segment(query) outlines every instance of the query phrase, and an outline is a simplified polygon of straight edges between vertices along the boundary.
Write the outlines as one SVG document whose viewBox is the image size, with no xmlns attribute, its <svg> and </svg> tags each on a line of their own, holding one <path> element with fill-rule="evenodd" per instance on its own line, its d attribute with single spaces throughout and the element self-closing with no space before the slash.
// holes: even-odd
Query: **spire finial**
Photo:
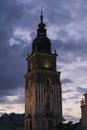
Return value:
<svg viewBox="0 0 87 130">
<path fill-rule="evenodd" d="M 43 7 L 41 7 L 41 15 L 40 18 L 42 24 L 43 22 Z"/>
</svg>

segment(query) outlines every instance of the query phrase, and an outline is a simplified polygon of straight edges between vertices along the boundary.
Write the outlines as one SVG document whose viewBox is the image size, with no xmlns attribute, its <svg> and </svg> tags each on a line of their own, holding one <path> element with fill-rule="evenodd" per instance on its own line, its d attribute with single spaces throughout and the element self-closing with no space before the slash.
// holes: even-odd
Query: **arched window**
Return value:
<svg viewBox="0 0 87 130">
<path fill-rule="evenodd" d="M 51 80 L 48 78 L 46 78 L 46 87 L 51 87 Z"/>
<path fill-rule="evenodd" d="M 49 112 L 50 114 L 50 103 L 47 103 L 46 107 L 47 109 L 46 108 L 48 114 Z"/>
</svg>

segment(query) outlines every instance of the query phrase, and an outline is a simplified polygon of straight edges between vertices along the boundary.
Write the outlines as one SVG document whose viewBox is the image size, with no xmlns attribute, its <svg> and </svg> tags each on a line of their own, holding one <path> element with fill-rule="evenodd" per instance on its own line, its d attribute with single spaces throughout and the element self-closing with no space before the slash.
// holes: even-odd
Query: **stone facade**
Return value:
<svg viewBox="0 0 87 130">
<path fill-rule="evenodd" d="M 51 52 L 51 44 L 49 39 L 47 38 L 46 33 L 45 25 L 43 22 L 43 16 L 42 13 L 40 17 L 41 19 L 41 23 L 38 25 L 39 27 L 37 31 L 37 37 L 33 40 L 32 47 L 32 52 L 27 58 L 28 67 L 27 72 L 25 76 L 25 130 L 49 130 L 53 128 L 54 129 L 56 125 L 62 122 L 62 97 L 60 77 L 60 72 L 56 70 L 56 58 L 57 56 L 56 51 L 53 55 Z M 45 44 L 45 48 L 44 46 Z"/>
<path fill-rule="evenodd" d="M 81 103 L 80 101 L 81 105 L 81 112 L 82 120 L 82 124 L 83 130 L 87 130 L 87 93 L 85 94 L 84 95 L 85 99 L 82 98 Z"/>
</svg>

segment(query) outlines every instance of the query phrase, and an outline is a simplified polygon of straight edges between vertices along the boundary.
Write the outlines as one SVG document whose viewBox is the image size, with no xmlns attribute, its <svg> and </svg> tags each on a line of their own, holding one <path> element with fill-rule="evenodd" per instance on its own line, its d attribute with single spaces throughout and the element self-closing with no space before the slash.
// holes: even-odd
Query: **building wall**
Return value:
<svg viewBox="0 0 87 130">
<path fill-rule="evenodd" d="M 82 99 L 81 104 L 81 110 L 82 120 L 82 124 L 83 130 L 87 130 L 87 93 L 85 94 L 84 95 L 85 99 Z"/>
<path fill-rule="evenodd" d="M 44 70 L 40 70 L 36 69 L 38 70 L 33 70 L 32 72 L 25 76 L 25 79 L 29 78 L 28 79 L 29 82 L 28 82 L 25 87 L 25 118 L 27 117 L 27 120 L 26 118 L 28 128 L 31 121 L 32 121 L 32 129 L 38 130 L 43 128 L 43 127 L 47 128 L 49 123 L 51 125 L 52 125 L 52 123 L 49 122 L 53 122 L 53 127 L 56 126 L 57 123 L 61 123 L 62 121 L 62 100 L 61 89 L 60 76 L 60 72 Z M 50 82 L 50 86 L 46 86 L 46 82 L 47 78 L 48 78 Z M 47 108 L 47 104 L 50 105 L 50 108 Z M 28 115 L 32 116 L 31 118 L 29 117 L 28 116 Z M 51 110 L 46 110 L 49 109 Z M 45 127 L 44 125 L 45 123 Z"/>
</svg>

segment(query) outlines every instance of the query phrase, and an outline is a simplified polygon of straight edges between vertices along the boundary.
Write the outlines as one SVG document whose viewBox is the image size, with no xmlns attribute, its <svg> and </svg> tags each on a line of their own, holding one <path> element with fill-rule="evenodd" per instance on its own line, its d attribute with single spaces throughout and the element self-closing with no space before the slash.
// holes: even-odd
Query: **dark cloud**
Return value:
<svg viewBox="0 0 87 130">
<path fill-rule="evenodd" d="M 68 100 L 75 100 L 79 97 L 76 96 L 69 96 Z"/>
<path fill-rule="evenodd" d="M 64 84 L 69 83 L 73 83 L 70 79 L 66 78 L 67 79 L 62 79 L 62 83 Z M 70 91 L 70 90 L 69 89 L 69 91 Z"/>
<path fill-rule="evenodd" d="M 76 104 L 78 102 L 79 104 L 80 99 L 78 98 L 82 95 L 78 94 L 74 94 L 75 92 L 75 90 L 69 90 L 69 93 L 68 91 L 64 91 L 63 94 L 64 96 L 64 94 L 68 94 L 68 96 L 64 97 L 63 96 L 63 101 L 66 102 L 74 101 L 72 102 Z M 69 94 L 70 92 L 70 96 Z M 73 93 L 72 94 L 72 92 L 73 92 Z"/>
<path fill-rule="evenodd" d="M 66 89 L 68 90 L 64 90 L 61 92 L 65 93 L 69 93 L 74 92 L 74 90 Z"/>
<path fill-rule="evenodd" d="M 25 52 L 26 48 L 23 48 L 23 41 L 21 41 L 21 45 L 20 46 L 18 45 L 10 46 L 9 41 L 13 36 L 15 26 L 16 27 L 17 27 L 19 22 L 17 21 L 21 21 L 22 17 L 24 17 L 25 9 L 24 11 L 24 6 L 20 4 L 15 1 L 12 2 L 11 0 L 8 2 L 4 0 L 2 1 L 0 1 L 0 83 L 1 91 L 3 91 L 3 94 L 7 92 L 4 92 L 10 89 L 14 89 L 19 87 L 17 86 L 23 86 L 23 82 L 24 82 L 23 78 L 25 70 L 25 62 L 23 58 L 25 58 Z M 3 95 L 2 94 L 0 91 L 1 95 Z M 16 40 L 15 42 L 17 42 Z"/>
<path fill-rule="evenodd" d="M 6 97 L 2 96 L 0 98 L 0 103 L 2 104 L 6 103 Z"/>
<path fill-rule="evenodd" d="M 16 104 L 20 105 L 18 104 L 24 104 L 24 95 L 21 95 L 16 98 L 18 99 L 14 99 L 12 100 L 13 99 L 10 100 L 9 98 L 5 97 L 5 102 L 2 103 L 12 104 L 15 105 L 13 104 L 18 105 Z M 11 98 L 12 98 L 12 97 L 11 96 Z"/>
<path fill-rule="evenodd" d="M 72 17 L 70 13 L 70 11 L 69 13 L 66 9 L 64 13 L 62 9 L 61 10 L 61 11 L 49 9 L 49 10 L 46 11 L 48 22 L 49 20 L 49 24 L 55 23 L 53 24 L 55 25 L 59 25 L 59 27 L 63 26 L 71 22 L 69 21 L 72 21 Z M 54 14 L 55 14 L 55 15 L 54 16 Z"/>
<path fill-rule="evenodd" d="M 77 92 L 81 93 L 81 95 L 87 93 L 87 88 L 78 87 L 76 88 Z"/>
<path fill-rule="evenodd" d="M 33 17 L 32 17 L 33 15 L 29 12 L 30 6 L 27 6 L 26 3 L 22 3 L 15 0 L 13 1 L 9 0 L 9 2 L 8 2 L 4 0 L 2 1 L 0 1 L 0 85 L 1 89 L 0 94 L 3 95 L 8 94 L 10 90 L 14 90 L 21 86 L 22 86 L 22 90 L 24 86 L 24 75 L 26 72 L 26 63 L 25 59 L 27 55 L 30 50 L 30 48 L 28 42 L 29 42 L 26 38 L 26 41 L 18 36 L 14 36 L 15 29 L 18 28 L 24 28 L 33 27 L 33 24 L 32 25 L 30 24 L 34 22 L 29 22 L 30 21 L 29 18 L 32 21 Z M 10 39 L 14 38 L 15 43 L 14 45 L 10 45 Z"/>
<path fill-rule="evenodd" d="M 87 42 L 83 39 L 81 39 L 77 41 L 73 39 L 70 39 L 67 41 L 66 42 L 62 41 L 62 37 L 60 40 L 54 41 L 53 40 L 53 45 L 54 47 L 52 48 L 56 48 L 57 52 L 59 55 L 59 61 L 65 63 L 72 63 L 72 62 L 77 60 L 78 56 L 79 57 L 81 61 L 86 60 L 87 51 L 86 50 L 87 46 Z"/>
<path fill-rule="evenodd" d="M 14 96 L 22 94 L 20 91 L 19 92 L 17 88 L 13 88 L 11 89 L 6 89 L 8 90 L 4 89 L 1 89 L 0 95 L 3 96 Z M 23 90 L 23 88 L 20 89 Z M 5 90 L 6 90 L 6 91 L 5 92 Z M 17 93 L 17 91 L 18 91 L 18 92 Z M 13 93 L 14 92 L 16 93 Z"/>
<path fill-rule="evenodd" d="M 20 87 L 17 89 L 18 88 L 13 89 L 15 88 L 5 91 L 7 90 L 1 90 L 0 95 L 1 96 L 0 99 L 0 103 L 3 104 L 20 104 L 18 103 L 24 104 L 24 89 Z"/>
</svg>

